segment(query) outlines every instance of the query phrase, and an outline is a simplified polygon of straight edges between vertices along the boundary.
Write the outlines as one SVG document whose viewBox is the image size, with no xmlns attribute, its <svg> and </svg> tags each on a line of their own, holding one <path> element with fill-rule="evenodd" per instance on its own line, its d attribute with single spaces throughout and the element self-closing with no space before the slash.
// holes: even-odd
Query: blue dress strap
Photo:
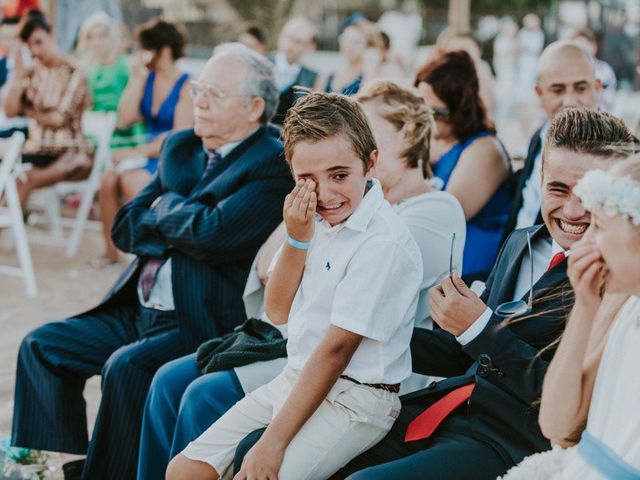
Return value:
<svg viewBox="0 0 640 480">
<path fill-rule="evenodd" d="M 189 78 L 189 74 L 183 73 L 176 82 L 172 88 L 172 89 L 162 104 L 158 112 L 157 117 L 161 117 L 161 113 L 163 109 L 170 108 L 172 113 L 171 112 L 171 117 L 172 116 L 179 99 L 180 93 L 184 84 Z"/>
<path fill-rule="evenodd" d="M 606 478 L 621 480 L 640 480 L 640 470 L 625 462 L 619 455 L 603 442 L 585 430 L 578 445 L 578 450 L 585 462 Z"/>
<path fill-rule="evenodd" d="M 480 131 L 473 134 L 463 141 L 456 144 L 443 154 L 441 156 L 433 167 L 433 176 L 442 179 L 442 185 L 441 189 L 445 190 L 452 172 L 457 164 L 460 156 L 465 149 L 478 138 L 489 136 L 491 132 L 485 131 Z"/>
<path fill-rule="evenodd" d="M 145 83 L 143 95 L 139 107 L 141 115 L 145 120 L 149 121 L 152 115 L 153 93 L 153 88 L 155 80 L 155 73 L 156 72 L 152 71 L 148 73 Z"/>
</svg>

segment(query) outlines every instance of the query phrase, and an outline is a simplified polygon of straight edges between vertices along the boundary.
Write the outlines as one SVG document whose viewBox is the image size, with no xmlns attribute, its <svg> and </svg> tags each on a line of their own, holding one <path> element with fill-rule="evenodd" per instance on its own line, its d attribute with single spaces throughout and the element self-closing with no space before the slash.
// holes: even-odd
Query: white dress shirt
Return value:
<svg viewBox="0 0 640 480">
<path fill-rule="evenodd" d="M 411 374 L 411 357 L 409 347 L 422 277 L 422 258 L 418 247 L 407 227 L 384 198 L 379 182 L 374 179 L 374 183 L 355 211 L 345 222 L 332 227 L 323 220 L 317 223 L 311 247 L 308 252 L 303 276 L 289 314 L 287 351 L 289 366 L 298 371 L 302 369 L 313 352 L 322 341 L 331 324 L 364 337 L 343 373 L 361 383 L 376 383 L 393 384 L 399 383 Z"/>
<path fill-rule="evenodd" d="M 533 269 L 533 286 L 537 282 L 546 271 L 554 254 L 565 251 L 561 246 L 547 237 L 532 242 Z M 512 301 L 528 298 L 528 292 L 532 286 L 530 270 L 531 260 L 527 250 L 523 257 L 520 269 L 517 278 Z M 483 314 L 460 335 L 456 337 L 460 344 L 465 345 L 477 337 L 484 329 L 488 323 L 493 313 L 493 312 L 488 306 Z"/>
<path fill-rule="evenodd" d="M 541 147 L 535 158 L 533 168 L 529 177 L 526 181 L 522 191 L 522 196 L 523 202 L 517 216 L 516 229 L 529 227 L 535 225 L 540 211 L 541 199 L 541 179 L 542 153 L 545 137 L 550 125 L 547 121 L 540 132 Z"/>
<path fill-rule="evenodd" d="M 298 63 L 294 64 L 289 64 L 284 53 L 278 51 L 275 56 L 274 63 L 275 83 L 280 92 L 285 90 L 294 84 L 300 73 L 301 69 L 301 64 Z"/>
</svg>

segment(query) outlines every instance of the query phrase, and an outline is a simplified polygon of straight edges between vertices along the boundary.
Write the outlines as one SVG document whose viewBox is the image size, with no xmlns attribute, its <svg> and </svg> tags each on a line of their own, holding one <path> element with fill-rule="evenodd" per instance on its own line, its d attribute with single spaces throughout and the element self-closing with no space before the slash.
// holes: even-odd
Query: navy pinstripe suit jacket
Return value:
<svg viewBox="0 0 640 480">
<path fill-rule="evenodd" d="M 172 285 L 177 320 L 186 348 L 191 352 L 204 340 L 227 333 L 246 318 L 242 301 L 242 293 L 252 261 L 258 249 L 281 220 L 284 197 L 293 189 L 293 180 L 283 156 L 282 144 L 267 126 L 262 126 L 215 165 L 207 175 L 203 176 L 206 157 L 201 140 L 192 129 L 174 133 L 167 138 L 162 149 L 158 173 L 148 186 L 118 212 L 112 231 L 112 238 L 120 250 L 136 254 L 137 258 L 121 276 L 98 308 L 112 302 L 137 301 L 136 286 L 141 259 L 150 256 L 163 256 L 172 258 Z"/>
</svg>

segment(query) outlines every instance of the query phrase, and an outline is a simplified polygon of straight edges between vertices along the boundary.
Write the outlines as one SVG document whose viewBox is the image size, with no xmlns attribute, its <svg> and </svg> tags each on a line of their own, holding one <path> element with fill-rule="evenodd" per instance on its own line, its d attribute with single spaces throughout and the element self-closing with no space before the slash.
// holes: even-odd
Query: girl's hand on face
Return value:
<svg viewBox="0 0 640 480">
<path fill-rule="evenodd" d="M 575 303 L 581 305 L 589 311 L 595 312 L 598 308 L 602 299 L 602 290 L 606 274 L 606 268 L 600 252 L 591 238 L 583 238 L 572 246 L 571 251 L 571 255 L 568 260 L 568 266 L 567 273 L 575 294 Z"/>
<path fill-rule="evenodd" d="M 288 235 L 295 240 L 302 242 L 307 242 L 312 239 L 314 232 L 314 215 L 316 210 L 317 198 L 315 191 L 316 186 L 314 180 L 306 180 L 300 179 L 290 194 L 285 199 L 283 211 L 283 215 Z"/>
</svg>

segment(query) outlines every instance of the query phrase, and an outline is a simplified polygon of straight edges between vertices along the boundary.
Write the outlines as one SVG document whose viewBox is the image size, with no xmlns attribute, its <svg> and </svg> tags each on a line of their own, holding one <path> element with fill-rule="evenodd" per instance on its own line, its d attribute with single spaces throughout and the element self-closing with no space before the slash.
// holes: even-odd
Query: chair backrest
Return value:
<svg viewBox="0 0 640 480">
<path fill-rule="evenodd" d="M 95 154 L 95 161 L 101 169 L 107 162 L 110 157 L 110 145 L 112 136 L 115 129 L 117 117 L 115 112 L 84 111 L 81 122 L 83 133 L 88 136 L 94 137 L 97 141 L 97 148 Z"/>
<path fill-rule="evenodd" d="M 10 139 L 8 148 L 0 163 L 0 198 L 4 193 L 7 182 L 11 176 L 15 166 L 21 157 L 21 152 L 22 146 L 25 140 L 25 134 L 19 131 L 14 133 Z"/>
</svg>

